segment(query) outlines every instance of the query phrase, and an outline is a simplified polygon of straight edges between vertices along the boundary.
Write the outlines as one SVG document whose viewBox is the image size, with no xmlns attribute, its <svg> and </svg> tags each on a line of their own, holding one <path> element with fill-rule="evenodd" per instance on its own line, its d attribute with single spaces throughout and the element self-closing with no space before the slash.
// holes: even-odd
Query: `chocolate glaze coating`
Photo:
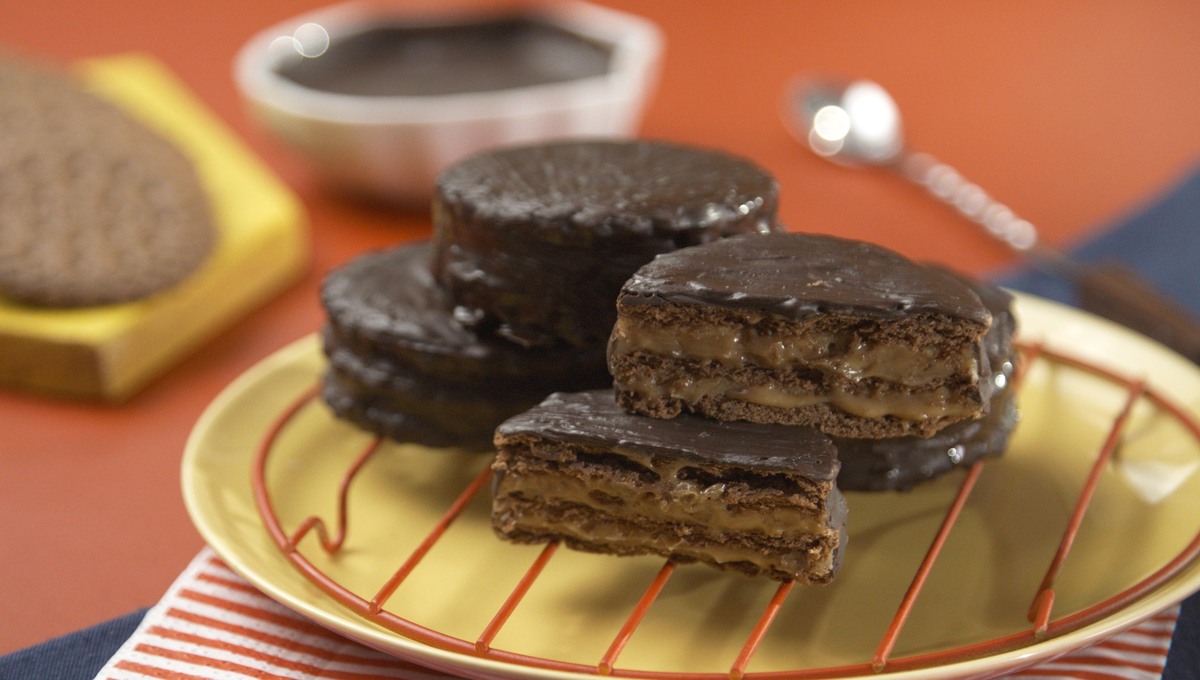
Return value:
<svg viewBox="0 0 1200 680">
<path fill-rule="evenodd" d="M 991 374 L 982 339 L 992 322 L 991 314 L 974 291 L 951 273 L 917 263 L 887 249 L 867 243 L 823 235 L 792 233 L 731 238 L 665 254 L 643 267 L 625 284 L 616 304 L 620 320 L 610 342 L 609 365 L 622 407 L 640 414 L 668 419 L 687 411 L 718 419 L 811 426 L 836 436 L 874 439 L 910 435 L 928 436 L 954 422 L 981 416 L 991 395 Z M 731 327 L 770 339 L 794 339 L 811 355 L 761 359 L 751 356 L 715 361 L 705 352 L 739 353 L 736 347 L 705 349 L 704 341 L 688 339 Z M 873 361 L 906 361 L 912 372 L 900 378 L 836 366 L 843 356 L 853 359 L 863 353 Z M 695 351 L 653 337 L 683 332 Z M 823 339 L 828 333 L 838 342 L 824 347 L 806 346 L 807 338 Z M 910 359 L 883 358 L 905 347 L 913 349 Z M 940 362 L 937 369 L 918 373 L 915 362 Z"/>
<path fill-rule="evenodd" d="M 337 415 L 384 436 L 435 446 L 488 447 L 496 424 L 558 390 L 585 389 L 611 385 L 601 349 L 560 348 L 533 350 L 475 333 L 456 318 L 451 302 L 433 280 L 428 268 L 430 246 L 423 242 L 365 254 L 333 271 L 322 284 L 321 301 L 329 317 L 324 333 L 324 349 L 331 362 L 325 385 L 326 401 Z"/>
<path fill-rule="evenodd" d="M 412 390 L 390 392 L 372 387 L 332 363 L 322 378 L 321 397 L 335 415 L 367 431 L 399 441 L 414 442 L 433 447 L 454 447 L 483 450 L 487 447 L 486 433 L 480 423 L 487 421 L 497 407 L 482 403 L 449 402 L 444 396 L 427 394 L 421 381 L 414 382 Z M 448 409 L 456 414 L 456 418 L 448 418 L 443 414 Z"/>
<path fill-rule="evenodd" d="M 497 429 L 497 440 L 526 432 L 544 438 L 576 444 L 637 450 L 652 455 L 665 455 L 702 463 L 743 468 L 760 472 L 782 472 L 801 475 L 817 482 L 836 479 L 839 468 L 837 453 L 829 437 L 811 428 L 719 421 L 687 415 L 670 420 L 660 420 L 629 414 L 618 406 L 611 390 L 592 390 L 578 393 L 551 395 L 537 406 L 502 423 Z M 538 455 L 553 455 L 554 449 L 537 450 Z"/>
<path fill-rule="evenodd" d="M 975 293 L 957 277 L 943 270 L 919 264 L 892 251 L 873 244 L 825 235 L 793 233 L 768 235 L 752 240 L 737 238 L 706 245 L 702 248 L 664 254 L 636 272 L 621 290 L 621 305 L 654 304 L 658 303 L 699 304 L 740 309 L 758 309 L 796 320 L 819 314 L 840 313 L 880 317 L 896 317 L 925 312 L 934 313 L 982 324 L 989 324 L 991 315 Z"/>
<path fill-rule="evenodd" d="M 989 413 L 980 419 L 952 424 L 929 438 L 903 437 L 875 440 L 837 438 L 837 445 L 842 466 L 837 485 L 844 491 L 905 491 L 922 482 L 934 479 L 955 469 L 970 466 L 979 459 L 1003 455 L 1016 422 L 1017 412 L 1013 393 L 1008 391 L 993 399 Z"/>
<path fill-rule="evenodd" d="M 557 540 L 574 549 L 621 555 L 658 554 L 679 563 L 699 561 L 724 570 L 802 583 L 827 584 L 837 571 L 846 545 L 847 504 L 834 482 L 839 464 L 829 438 L 812 429 L 728 423 L 693 417 L 662 421 L 630 415 L 618 407 L 610 390 L 553 395 L 529 411 L 508 420 L 496 430 L 497 456 L 493 464 L 493 527 L 501 537 L 524 544 Z M 811 519 L 771 526 L 775 513 L 794 519 L 797 512 Z M 740 513 L 767 519 L 766 526 L 743 525 Z"/>
<path fill-rule="evenodd" d="M 473 311 L 478 325 L 497 328 L 500 334 L 527 345 L 557 344 L 590 345 L 604 342 L 615 319 L 612 303 L 626 279 L 657 254 L 734 235 L 782 230 L 775 223 L 778 187 L 772 176 L 748 161 L 720 152 L 646 141 L 582 140 L 503 149 L 479 154 L 454 165 L 439 177 L 434 205 L 434 273 L 458 304 Z"/>
<path fill-rule="evenodd" d="M 969 466 L 981 458 L 1002 456 L 1016 424 L 1018 415 L 1014 394 L 1010 387 L 1017 356 L 1013 342 L 1017 322 L 1011 311 L 1012 295 L 997 287 L 944 270 L 958 278 L 975 291 L 992 315 L 993 322 L 983 342 L 993 375 L 993 390 L 988 413 L 979 419 L 955 423 L 927 438 L 909 436 L 875 440 L 834 438 L 842 465 L 837 484 L 844 491 L 908 490 L 918 483 L 938 477 L 954 469 Z"/>
</svg>

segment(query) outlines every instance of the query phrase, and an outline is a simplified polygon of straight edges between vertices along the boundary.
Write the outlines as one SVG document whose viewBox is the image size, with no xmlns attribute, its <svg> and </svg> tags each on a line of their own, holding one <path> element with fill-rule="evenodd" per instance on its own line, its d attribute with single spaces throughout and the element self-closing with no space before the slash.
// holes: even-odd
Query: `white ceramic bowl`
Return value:
<svg viewBox="0 0 1200 680">
<path fill-rule="evenodd" d="M 311 23 L 323 27 L 335 47 L 339 39 L 377 26 L 430 25 L 477 21 L 492 15 L 417 13 L 398 5 L 373 2 L 349 2 L 302 15 L 262 31 L 244 44 L 235 61 L 235 80 L 257 122 L 308 159 L 329 183 L 344 189 L 405 203 L 427 203 L 439 172 L 462 157 L 489 147 L 568 137 L 634 136 L 645 104 L 657 80 L 663 45 L 660 29 L 644 18 L 581 2 L 559 2 L 532 6 L 522 11 L 580 36 L 611 47 L 610 69 L 602 75 L 554 83 L 491 91 L 422 96 L 377 96 L 340 94 L 306 87 L 280 74 L 281 66 L 304 59 L 295 49 L 278 50 L 278 38 L 291 38 L 299 27 Z"/>
</svg>

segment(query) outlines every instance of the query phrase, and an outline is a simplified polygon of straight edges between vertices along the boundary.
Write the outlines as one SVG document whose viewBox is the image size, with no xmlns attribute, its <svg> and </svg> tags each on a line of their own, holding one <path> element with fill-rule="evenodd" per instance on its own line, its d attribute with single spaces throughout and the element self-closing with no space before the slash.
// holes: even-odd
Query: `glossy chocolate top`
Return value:
<svg viewBox="0 0 1200 680">
<path fill-rule="evenodd" d="M 583 140 L 507 148 L 475 155 L 446 170 L 438 179 L 438 192 L 442 205 L 468 207 L 474 219 L 495 228 L 511 225 L 522 230 L 545 231 L 540 240 L 583 244 L 628 236 L 668 238 L 677 233 L 705 232 L 702 241 L 727 235 L 724 225 L 736 226 L 728 233 L 767 232 L 774 228 L 778 187 L 773 177 L 749 161 L 722 152 L 647 141 Z M 746 221 L 754 219 L 758 223 L 747 229 Z"/>
<path fill-rule="evenodd" d="M 736 237 L 664 254 L 642 268 L 624 285 L 619 302 L 624 305 L 671 303 L 759 309 L 797 320 L 822 313 L 842 313 L 879 317 L 894 317 L 920 313 L 934 313 L 987 324 L 992 317 L 977 295 L 957 277 L 942 270 L 920 264 L 877 245 L 825 235 L 790 233 L 745 237 Z"/>
<path fill-rule="evenodd" d="M 308 88 L 341 94 L 365 96 L 428 96 L 495 91 L 601 76 L 608 71 L 613 47 L 589 39 L 532 16 L 507 16 L 470 22 L 422 25 L 390 25 L 384 23 L 334 40 L 322 56 L 287 63 L 279 71 L 282 76 Z"/>
<path fill-rule="evenodd" d="M 382 355 L 404 361 L 408 365 L 448 378 L 478 378 L 501 379 L 505 376 L 555 376 L 562 373 L 583 373 L 604 365 L 602 349 L 548 348 L 538 351 L 480 334 L 456 316 L 455 308 L 443 289 L 434 283 L 429 267 L 430 246 L 424 242 L 363 254 L 331 272 L 321 285 L 321 301 L 329 317 L 326 343 L 368 357 Z"/>
<path fill-rule="evenodd" d="M 776 472 L 803 476 L 814 481 L 833 481 L 840 468 L 835 449 L 829 437 L 813 429 L 800 427 L 719 421 L 687 415 L 668 420 L 650 418 L 629 414 L 617 405 L 612 390 L 593 390 L 584 392 L 553 394 L 537 406 L 502 423 L 496 432 L 502 436 L 527 433 L 563 442 L 639 451 L 647 454 L 680 457 L 700 463 L 734 466 L 766 473 Z"/>
<path fill-rule="evenodd" d="M 466 329 L 453 317 L 451 304 L 434 283 L 428 267 L 429 245 L 422 243 L 363 254 L 331 272 L 324 280 L 321 289 L 321 301 L 336 327 L 369 336 L 377 340 L 424 348 L 432 353 L 482 353 L 474 333 Z"/>
</svg>

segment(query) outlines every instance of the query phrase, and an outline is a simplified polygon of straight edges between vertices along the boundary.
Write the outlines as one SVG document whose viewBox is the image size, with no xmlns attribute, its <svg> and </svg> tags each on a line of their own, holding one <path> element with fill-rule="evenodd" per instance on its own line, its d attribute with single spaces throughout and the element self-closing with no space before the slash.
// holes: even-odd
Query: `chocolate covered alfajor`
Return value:
<svg viewBox="0 0 1200 680">
<path fill-rule="evenodd" d="M 629 414 L 616 404 L 611 390 L 552 395 L 536 407 L 504 422 L 497 430 L 492 524 L 498 536 L 521 544 L 558 540 L 575 549 L 618 555 L 656 554 L 678 562 L 698 562 L 731 572 L 821 585 L 834 579 L 845 545 L 846 504 L 835 483 L 839 464 L 830 438 L 813 429 L 719 421 L 686 415 L 668 422 Z"/>
<path fill-rule="evenodd" d="M 608 359 L 620 404 L 631 412 L 658 418 L 672 418 L 687 411 L 715 419 L 812 426 L 836 437 L 873 439 L 911 435 L 927 437 L 953 423 L 977 419 L 985 413 L 993 391 L 992 372 L 984 342 L 994 318 L 977 293 L 958 277 L 943 270 L 919 264 L 881 246 L 829 236 L 793 233 L 727 239 L 662 255 L 642 268 L 624 285 L 617 302 L 618 318 L 610 340 Z"/>
<path fill-rule="evenodd" d="M 450 446 L 490 450 L 493 431 L 501 421 L 533 405 L 554 391 L 588 389 L 612 384 L 604 368 L 603 349 L 563 347 L 534 350 L 476 332 L 455 317 L 450 299 L 435 283 L 428 268 L 429 244 L 415 243 L 364 254 L 330 272 L 323 283 L 320 298 L 328 317 L 322 334 L 328 362 L 322 395 L 334 414 L 366 430 L 400 441 L 440 447 Z"/>
<path fill-rule="evenodd" d="M 723 152 L 651 141 L 581 140 L 498 149 L 469 157 L 445 171 L 438 179 L 433 209 L 434 231 L 433 272 L 470 325 L 526 346 L 593 346 L 605 344 L 615 319 L 613 303 L 624 281 L 655 255 L 740 234 L 776 232 L 777 184 L 772 176 L 752 162 Z"/>
</svg>

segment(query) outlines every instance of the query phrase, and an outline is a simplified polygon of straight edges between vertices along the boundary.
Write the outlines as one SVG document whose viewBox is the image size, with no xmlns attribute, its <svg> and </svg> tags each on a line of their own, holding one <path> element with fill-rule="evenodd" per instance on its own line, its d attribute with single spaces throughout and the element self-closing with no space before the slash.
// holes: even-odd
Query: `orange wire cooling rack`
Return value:
<svg viewBox="0 0 1200 680">
<path fill-rule="evenodd" d="M 920 670 L 1020 649 L 1081 629 L 1114 614 L 1172 579 L 1195 562 L 1200 554 L 1199 533 L 1171 560 L 1127 588 L 1088 607 L 1056 617 L 1054 611 L 1058 580 L 1102 475 L 1117 452 L 1133 406 L 1143 400 L 1176 421 L 1199 443 L 1200 428 L 1193 416 L 1145 382 L 1035 344 L 1021 344 L 1023 360 L 1012 387 L 1020 390 L 1031 365 L 1044 361 L 1091 375 L 1116 386 L 1124 395 L 1124 403 L 1113 418 L 1074 504 L 1050 565 L 1030 601 L 1027 630 L 934 652 L 897 657 L 892 652 L 924 585 L 979 478 L 985 473 L 986 461 L 976 462 L 968 471 L 944 513 L 941 524 L 871 658 L 844 666 L 747 673 L 746 669 L 793 588 L 793 582 L 780 582 L 728 669 L 695 673 L 638 670 L 618 666 L 620 655 L 676 569 L 668 560 L 649 584 L 600 659 L 591 664 L 525 654 L 494 647 L 493 642 L 558 549 L 556 542 L 545 545 L 477 639 L 464 639 L 419 624 L 387 609 L 389 598 L 422 561 L 469 504 L 489 482 L 491 471 L 487 467 L 466 485 L 421 542 L 369 599 L 356 593 L 318 568 L 299 548 L 302 539 L 315 532 L 325 553 L 337 554 L 347 537 L 346 507 L 352 484 L 367 461 L 380 450 L 381 440 L 371 440 L 340 479 L 337 516 L 332 528 L 318 516 L 310 516 L 289 532 L 280 523 L 266 479 L 267 463 L 277 439 L 301 410 L 317 397 L 315 388 L 300 396 L 272 423 L 257 452 L 252 479 L 257 510 L 276 547 L 306 579 L 360 617 L 408 639 L 440 650 L 533 669 L 626 677 L 700 680 L 743 677 L 769 679 L 859 676 L 887 672 Z"/>
</svg>

